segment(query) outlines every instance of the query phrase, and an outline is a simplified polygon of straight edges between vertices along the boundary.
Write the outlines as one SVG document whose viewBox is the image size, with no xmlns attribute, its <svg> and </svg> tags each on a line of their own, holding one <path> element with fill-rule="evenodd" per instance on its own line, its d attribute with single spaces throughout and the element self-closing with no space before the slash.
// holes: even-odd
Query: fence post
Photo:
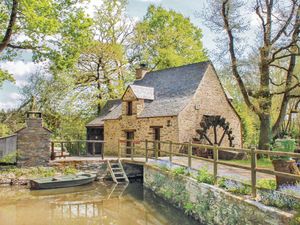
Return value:
<svg viewBox="0 0 300 225">
<path fill-rule="evenodd" d="M 79 157 L 80 155 L 80 141 L 78 141 L 77 144 L 77 151 Z"/>
<path fill-rule="evenodd" d="M 133 160 L 134 156 L 134 147 L 133 146 L 134 142 L 132 139 L 130 143 L 131 150 L 130 154 L 131 152 L 131 160 Z"/>
<path fill-rule="evenodd" d="M 120 144 L 121 146 L 121 141 L 119 138 L 118 143 L 118 159 L 122 158 L 121 157 L 121 149 Z"/>
<path fill-rule="evenodd" d="M 155 159 L 158 160 L 158 141 L 156 140 L 154 141 L 155 149 Z"/>
<path fill-rule="evenodd" d="M 64 147 L 63 144 L 65 143 L 61 142 L 61 159 L 63 157 L 63 153 L 64 149 L 62 148 Z"/>
<path fill-rule="evenodd" d="M 55 160 L 55 155 L 54 146 L 54 142 L 51 142 L 51 158 L 50 156 L 51 160 Z"/>
<path fill-rule="evenodd" d="M 213 165 L 214 167 L 213 168 L 214 184 L 217 184 L 218 168 L 218 145 L 215 144 L 213 148 L 213 161 L 214 165 Z"/>
<path fill-rule="evenodd" d="M 92 145 L 92 155 L 95 156 L 95 142 L 93 142 Z"/>
<path fill-rule="evenodd" d="M 188 166 L 190 170 L 192 166 L 192 157 L 191 159 L 192 153 L 192 146 L 190 141 L 188 144 Z"/>
<path fill-rule="evenodd" d="M 256 148 L 254 147 L 252 147 L 251 150 L 251 181 L 252 193 L 252 197 L 255 198 L 256 198 L 257 194 L 256 185 L 256 170 L 257 160 L 257 156 L 256 158 L 257 154 L 255 152 Z"/>
<path fill-rule="evenodd" d="M 100 145 L 101 150 L 102 160 L 104 159 L 104 142 L 101 142 Z"/>
<path fill-rule="evenodd" d="M 169 160 L 171 164 L 172 162 L 173 148 L 172 144 L 173 145 L 172 141 L 171 140 L 169 143 Z"/>
<path fill-rule="evenodd" d="M 146 138 L 145 143 L 145 157 L 147 163 L 148 161 L 148 141 Z"/>
</svg>

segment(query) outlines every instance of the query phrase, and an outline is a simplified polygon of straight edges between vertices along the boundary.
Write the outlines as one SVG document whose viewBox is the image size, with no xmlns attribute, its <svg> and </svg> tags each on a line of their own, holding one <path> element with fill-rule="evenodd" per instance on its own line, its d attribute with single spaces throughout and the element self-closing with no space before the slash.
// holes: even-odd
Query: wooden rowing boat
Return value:
<svg viewBox="0 0 300 225">
<path fill-rule="evenodd" d="M 34 190 L 45 189 L 63 188 L 70 187 L 78 186 L 88 184 L 92 182 L 96 179 L 96 175 L 94 174 L 80 174 L 78 175 L 72 175 L 56 177 L 45 178 L 41 178 L 30 180 L 30 189 Z"/>
</svg>

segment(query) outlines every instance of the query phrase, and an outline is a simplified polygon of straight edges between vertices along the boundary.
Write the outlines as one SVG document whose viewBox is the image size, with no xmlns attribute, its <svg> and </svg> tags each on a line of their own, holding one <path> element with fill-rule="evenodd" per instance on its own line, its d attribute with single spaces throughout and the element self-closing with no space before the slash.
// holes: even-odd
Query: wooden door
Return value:
<svg viewBox="0 0 300 225">
<path fill-rule="evenodd" d="M 135 145 L 131 142 L 134 140 L 134 133 L 133 131 L 130 131 L 126 132 L 126 140 L 128 140 L 126 144 L 127 148 L 126 149 L 126 154 L 129 155 L 131 154 L 131 148 L 129 148 L 134 146 Z"/>
</svg>

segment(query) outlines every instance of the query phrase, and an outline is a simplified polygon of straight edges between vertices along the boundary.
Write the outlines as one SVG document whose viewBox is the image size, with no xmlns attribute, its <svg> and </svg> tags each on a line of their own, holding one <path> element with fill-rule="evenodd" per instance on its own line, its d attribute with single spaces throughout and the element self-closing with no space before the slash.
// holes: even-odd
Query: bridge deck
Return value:
<svg viewBox="0 0 300 225">
<path fill-rule="evenodd" d="M 231 178 L 235 180 L 246 182 L 250 182 L 251 176 L 251 171 L 244 169 L 236 168 L 228 166 L 222 165 L 218 165 L 218 176 L 223 177 Z M 108 160 L 116 160 L 118 157 L 105 157 L 104 161 L 101 157 L 66 157 L 68 158 L 56 159 L 50 162 L 53 163 L 57 163 L 80 162 L 104 162 Z M 202 168 L 207 168 L 209 172 L 213 173 L 213 164 L 209 162 L 198 159 L 192 159 L 192 170 L 196 171 Z M 189 165 L 186 157 L 174 156 L 172 160 L 171 167 L 180 165 L 185 166 Z M 148 164 L 157 165 L 170 165 L 169 161 L 169 157 L 159 157 L 158 161 L 152 158 L 148 160 Z M 139 164 L 145 164 L 145 157 L 134 157 L 134 160 L 131 160 L 131 158 L 120 158 L 123 162 Z M 276 178 L 272 175 L 257 172 L 257 179 L 274 179 Z"/>
</svg>

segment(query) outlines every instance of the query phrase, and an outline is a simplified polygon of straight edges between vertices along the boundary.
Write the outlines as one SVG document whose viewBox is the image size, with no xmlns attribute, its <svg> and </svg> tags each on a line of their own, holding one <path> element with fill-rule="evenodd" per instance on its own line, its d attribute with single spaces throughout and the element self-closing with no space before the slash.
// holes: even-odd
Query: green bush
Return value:
<svg viewBox="0 0 300 225">
<path fill-rule="evenodd" d="M 258 179 L 257 186 L 260 188 L 268 189 L 272 190 L 276 190 L 276 180 L 272 179 L 260 179 L 259 181 Z"/>
<path fill-rule="evenodd" d="M 16 162 L 16 158 L 17 154 L 16 151 L 13 152 L 7 155 L 0 159 L 0 163 L 14 163 Z"/>
<path fill-rule="evenodd" d="M 208 172 L 207 168 L 201 168 L 198 172 L 198 174 L 196 178 L 199 183 L 203 183 L 212 184 L 214 183 L 214 180 L 213 175 Z"/>
<path fill-rule="evenodd" d="M 295 209 L 300 207 L 300 202 L 296 199 L 292 197 L 278 191 L 260 191 L 259 193 L 261 200 L 262 203 L 266 205 L 278 207 L 277 208 L 287 209 L 292 210 L 290 209 Z"/>
<path fill-rule="evenodd" d="M 195 211 L 195 205 L 194 204 L 190 202 L 186 202 L 183 206 L 185 214 L 190 215 Z"/>
<path fill-rule="evenodd" d="M 175 175 L 183 175 L 187 172 L 186 171 L 184 167 L 179 167 L 172 169 L 172 173 Z"/>
</svg>

